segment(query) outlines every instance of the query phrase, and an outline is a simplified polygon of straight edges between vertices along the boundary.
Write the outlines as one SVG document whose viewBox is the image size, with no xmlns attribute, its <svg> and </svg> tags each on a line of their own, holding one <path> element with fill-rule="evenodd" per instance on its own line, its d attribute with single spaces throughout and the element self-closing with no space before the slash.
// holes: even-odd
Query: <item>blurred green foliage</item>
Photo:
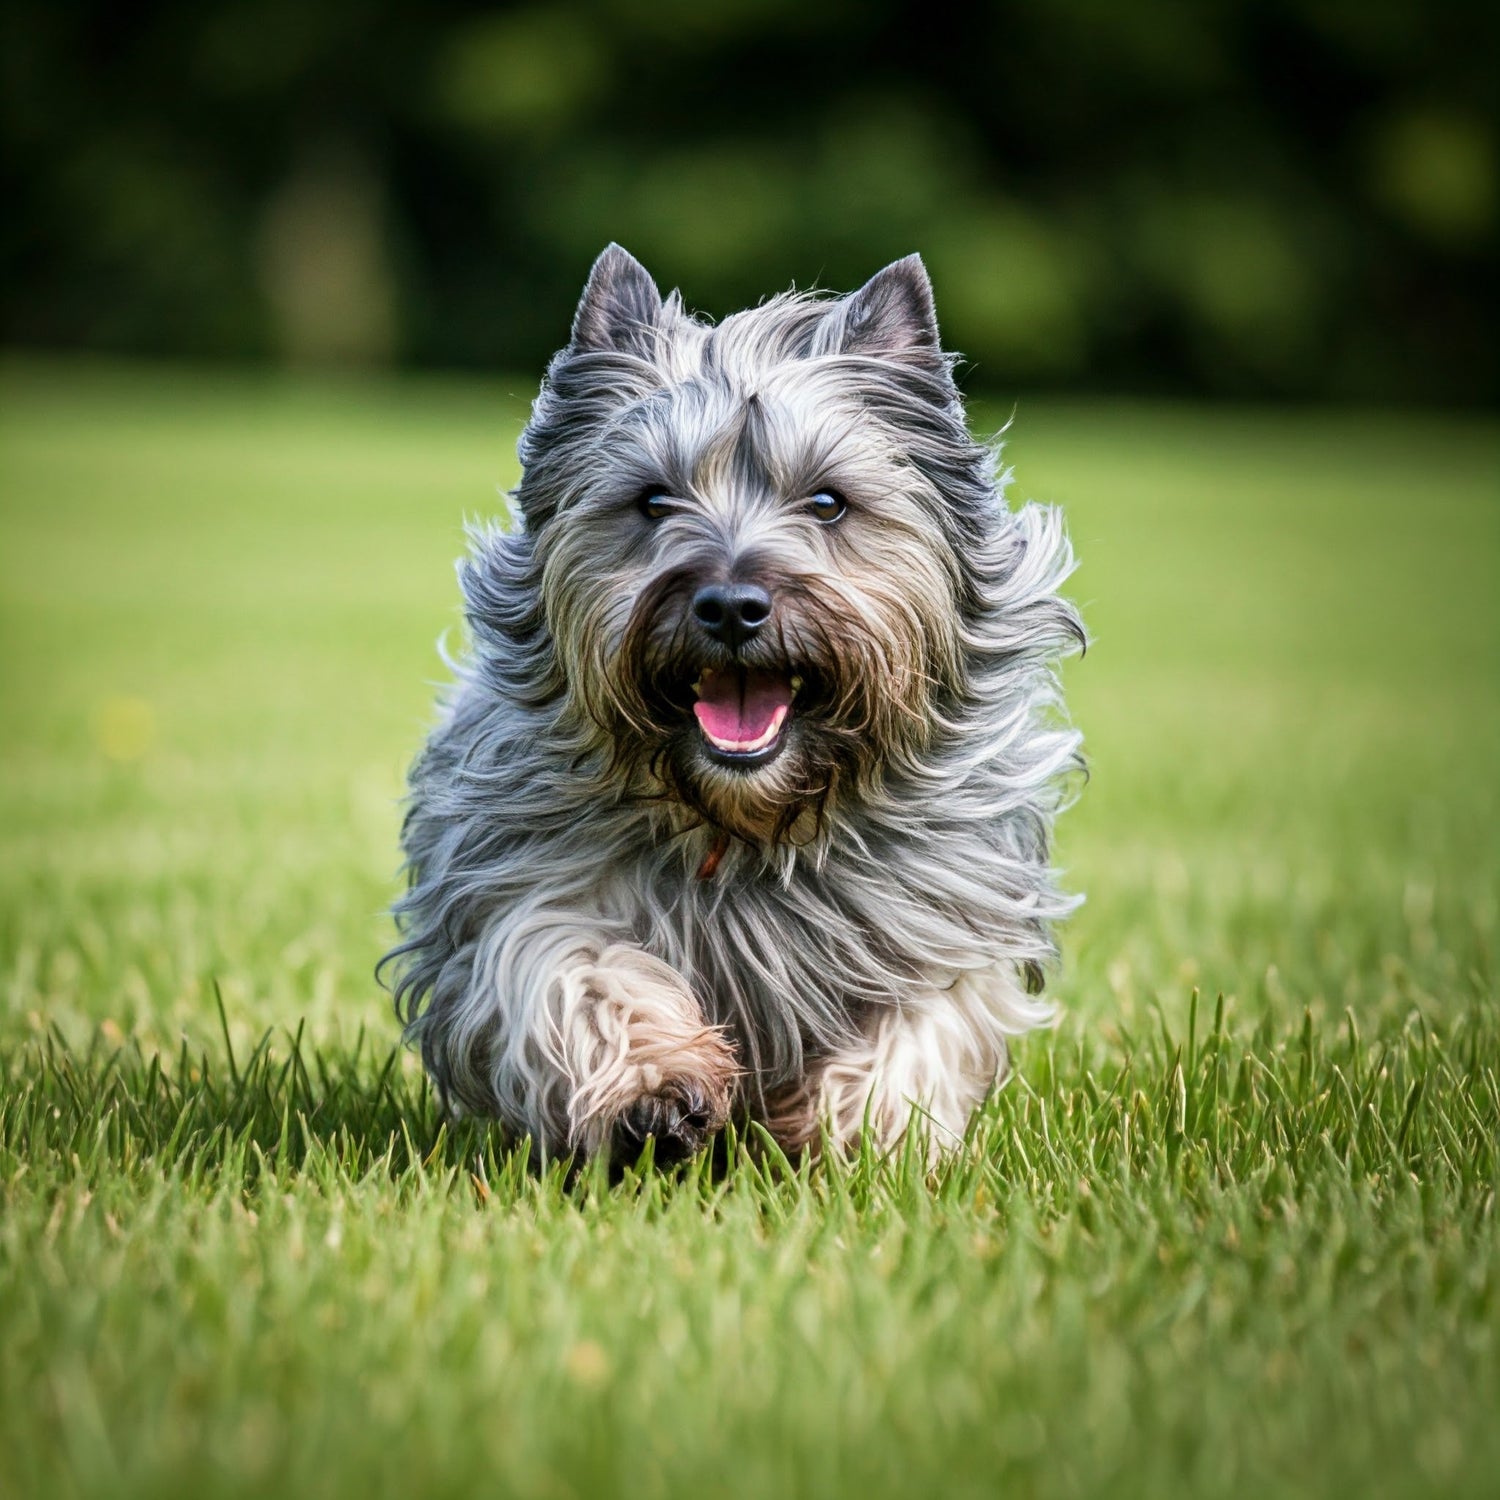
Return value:
<svg viewBox="0 0 1500 1500">
<path fill-rule="evenodd" d="M 717 315 L 792 283 L 847 287 L 915 247 L 932 267 L 947 339 L 973 360 L 972 383 L 997 392 L 1042 386 L 1483 404 L 1493 400 L 1497 134 L 1493 74 L 1500 10 L 1476 0 L 1136 0 L 1014 0 L 993 4 L 763 0 L 602 0 L 487 7 L 458 0 L 165 0 L 138 6 L 10 0 L 5 14 L 0 119 L 7 210 L 0 234 L 0 306 L 9 343 L 335 363 L 404 362 L 533 370 L 560 341 L 589 259 L 611 238 L 622 241 L 695 305 Z"/>
</svg>

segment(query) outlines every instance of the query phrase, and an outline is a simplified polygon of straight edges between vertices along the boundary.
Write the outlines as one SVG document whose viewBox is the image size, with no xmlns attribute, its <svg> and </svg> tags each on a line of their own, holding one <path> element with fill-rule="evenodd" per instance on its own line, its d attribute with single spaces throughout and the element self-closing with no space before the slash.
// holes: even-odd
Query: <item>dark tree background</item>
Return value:
<svg viewBox="0 0 1500 1500">
<path fill-rule="evenodd" d="M 560 340 L 589 260 L 608 239 L 622 241 L 695 306 L 717 315 L 792 283 L 845 288 L 915 247 L 933 270 L 947 339 L 970 355 L 974 385 L 1485 404 L 1494 400 L 1497 15 L 1493 0 L 1029 0 L 965 5 L 884 0 L 632 0 L 488 7 L 455 0 L 6 1 L 0 110 L 5 156 L 0 262 L 5 340 L 13 345 L 304 361 L 534 369 Z"/>
</svg>

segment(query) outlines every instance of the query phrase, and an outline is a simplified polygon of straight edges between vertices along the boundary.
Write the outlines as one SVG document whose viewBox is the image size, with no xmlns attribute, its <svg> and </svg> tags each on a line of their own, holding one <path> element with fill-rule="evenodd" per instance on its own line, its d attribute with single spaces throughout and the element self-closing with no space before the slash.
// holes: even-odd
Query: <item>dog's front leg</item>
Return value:
<svg viewBox="0 0 1500 1500">
<path fill-rule="evenodd" d="M 900 1143 L 915 1118 L 931 1162 L 961 1147 L 973 1111 L 1009 1070 L 1008 1039 L 1050 1019 L 1051 1007 L 1026 995 L 1008 968 L 964 976 L 947 988 L 916 991 L 899 1005 L 877 1007 L 868 1014 L 860 1038 L 843 1049 L 812 1062 L 803 1080 L 769 1102 L 767 1126 L 787 1149 L 817 1149 L 824 1134 L 839 1150 L 853 1145 L 867 1129 L 881 1152 Z"/>
<path fill-rule="evenodd" d="M 633 1160 L 651 1136 L 658 1164 L 692 1156 L 727 1118 L 738 1074 L 734 1052 L 720 1029 L 708 1025 L 692 993 L 674 969 L 630 943 L 605 941 L 585 920 L 534 913 L 491 932 L 475 956 L 471 984 L 460 1014 L 430 1017 L 447 1035 L 433 1039 L 448 1056 L 449 1076 L 466 1069 L 469 1086 L 456 1090 L 461 1097 L 477 1093 L 517 1134 L 528 1134 L 549 1154 L 608 1152 L 615 1161 Z"/>
</svg>

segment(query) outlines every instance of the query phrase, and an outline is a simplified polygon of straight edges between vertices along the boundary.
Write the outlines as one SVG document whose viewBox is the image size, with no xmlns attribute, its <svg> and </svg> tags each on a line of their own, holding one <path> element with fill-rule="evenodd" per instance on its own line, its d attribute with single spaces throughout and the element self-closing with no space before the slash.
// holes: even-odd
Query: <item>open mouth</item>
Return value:
<svg viewBox="0 0 1500 1500">
<path fill-rule="evenodd" d="M 782 747 L 794 697 L 801 686 L 801 678 L 792 673 L 731 665 L 723 668 L 705 668 L 693 686 L 696 698 L 693 708 L 709 756 L 720 763 L 744 767 L 766 764 Z"/>
</svg>

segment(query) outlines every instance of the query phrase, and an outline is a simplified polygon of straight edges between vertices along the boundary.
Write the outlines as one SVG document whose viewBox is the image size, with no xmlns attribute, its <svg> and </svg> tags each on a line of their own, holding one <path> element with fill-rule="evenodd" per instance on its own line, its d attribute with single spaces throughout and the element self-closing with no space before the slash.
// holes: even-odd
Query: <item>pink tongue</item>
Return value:
<svg viewBox="0 0 1500 1500">
<path fill-rule="evenodd" d="M 744 744 L 758 741 L 770 731 L 779 711 L 783 713 L 789 708 L 794 693 L 788 676 L 755 669 L 740 671 L 731 668 L 723 671 L 705 670 L 698 684 L 699 696 L 693 711 L 708 738 L 722 745 Z"/>
</svg>

